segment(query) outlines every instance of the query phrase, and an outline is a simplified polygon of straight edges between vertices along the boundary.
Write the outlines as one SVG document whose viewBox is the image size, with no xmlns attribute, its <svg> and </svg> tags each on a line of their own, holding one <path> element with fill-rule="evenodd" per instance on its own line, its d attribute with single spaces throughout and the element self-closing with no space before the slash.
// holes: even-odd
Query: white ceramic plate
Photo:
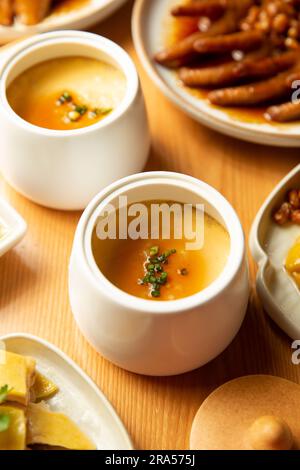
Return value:
<svg viewBox="0 0 300 470">
<path fill-rule="evenodd" d="M 8 351 L 33 357 L 37 362 L 37 369 L 59 386 L 59 391 L 54 397 L 47 401 L 52 410 L 62 412 L 70 417 L 90 438 L 95 444 L 98 450 L 133 450 L 132 443 L 122 423 L 111 405 L 103 394 L 86 374 L 69 358 L 56 347 L 45 341 L 31 335 L 22 334 L 12 334 L 0 337 Z"/>
<path fill-rule="evenodd" d="M 0 257 L 9 250 L 19 242 L 26 233 L 27 226 L 25 222 L 22 218 L 4 199 L 0 198 Z"/>
<path fill-rule="evenodd" d="M 300 339 L 300 291 L 292 279 L 288 274 L 284 268 L 284 264 L 288 251 L 300 235 L 300 225 L 279 226 L 273 222 L 272 217 L 273 211 L 280 206 L 289 190 L 300 187 L 300 164 L 295 169 L 290 172 L 276 187 L 267 199 L 259 211 L 252 226 L 250 236 L 250 247 L 252 254 L 259 266 L 257 277 L 257 291 L 265 309 L 271 317 L 292 339 Z"/>
<path fill-rule="evenodd" d="M 284 124 L 254 123 L 239 120 L 220 108 L 212 107 L 207 100 L 197 98 L 180 86 L 176 73 L 158 65 L 152 59 L 157 51 L 163 48 L 165 34 L 164 27 L 172 5 L 177 4 L 181 0 L 136 0 L 133 16 L 133 22 L 132 26 L 134 43 L 138 55 L 145 69 L 151 78 L 164 94 L 168 98 L 190 116 L 205 125 L 225 134 L 245 140 L 262 144 L 279 146 L 296 147 L 300 146 L 300 123 Z"/>
<path fill-rule="evenodd" d="M 51 13 L 42 21 L 36 25 L 30 26 L 22 25 L 16 21 L 12 26 L 0 26 L 0 43 L 4 44 L 11 41 L 19 39 L 25 36 L 41 33 L 54 30 L 65 29 L 84 29 L 103 20 L 111 14 L 127 0 L 88 0 L 87 2 L 83 2 L 82 6 L 79 5 L 70 10 L 58 13 Z"/>
</svg>

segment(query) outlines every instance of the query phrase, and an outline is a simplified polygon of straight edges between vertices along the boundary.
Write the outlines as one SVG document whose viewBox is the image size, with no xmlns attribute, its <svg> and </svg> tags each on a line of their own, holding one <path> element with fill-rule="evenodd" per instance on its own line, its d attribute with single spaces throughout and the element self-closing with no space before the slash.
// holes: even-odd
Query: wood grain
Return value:
<svg viewBox="0 0 300 470">
<path fill-rule="evenodd" d="M 135 446 L 140 449 L 187 449 L 190 428 L 194 414 L 203 400 L 215 387 L 232 378 L 249 373 L 268 373 L 288 378 L 300 383 L 300 368 L 291 364 L 291 341 L 269 319 L 263 311 L 254 289 L 255 266 L 250 258 L 250 265 L 253 285 L 250 303 L 246 319 L 237 337 L 224 353 L 208 365 L 191 373 L 171 378 L 152 378 L 135 375 L 119 369 L 105 360 L 92 349 L 81 335 L 72 317 L 68 300 L 67 279 L 68 261 L 71 249 L 73 236 L 80 214 L 61 212 L 47 209 L 34 204 L 19 195 L 1 180 L 0 187 L 4 195 L 28 222 L 29 229 L 26 237 L 18 247 L 0 259 L 0 333 L 24 331 L 39 335 L 51 341 L 67 353 L 91 376 L 112 402 L 132 436 Z M 130 32 L 131 2 L 108 20 L 93 30 L 98 33 L 113 39 L 126 49 L 137 63 L 147 104 L 152 136 L 152 148 L 147 169 L 177 171 L 189 174 L 201 179 L 214 186 L 231 202 L 239 214 L 246 234 L 248 235 L 252 220 L 264 199 L 280 179 L 300 161 L 299 150 L 272 148 L 241 142 L 218 134 L 193 121 L 165 99 L 142 70 L 134 52 Z"/>
</svg>

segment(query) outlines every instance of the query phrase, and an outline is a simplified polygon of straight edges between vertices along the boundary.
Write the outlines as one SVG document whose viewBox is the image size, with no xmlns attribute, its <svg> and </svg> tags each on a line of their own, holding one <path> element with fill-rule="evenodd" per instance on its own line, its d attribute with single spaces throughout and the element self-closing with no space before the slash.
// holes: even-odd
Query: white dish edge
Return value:
<svg viewBox="0 0 300 470">
<path fill-rule="evenodd" d="M 291 320 L 274 300 L 269 291 L 266 285 L 264 277 L 264 272 L 269 259 L 258 239 L 258 231 L 263 215 L 276 196 L 289 182 L 296 174 L 300 173 L 300 163 L 280 181 L 265 201 L 259 210 L 255 218 L 250 231 L 249 244 L 252 255 L 258 265 L 257 279 L 256 280 L 257 291 L 265 309 L 274 322 L 293 339 L 300 339 L 300 314 L 299 317 L 299 322 L 296 324 Z"/>
</svg>

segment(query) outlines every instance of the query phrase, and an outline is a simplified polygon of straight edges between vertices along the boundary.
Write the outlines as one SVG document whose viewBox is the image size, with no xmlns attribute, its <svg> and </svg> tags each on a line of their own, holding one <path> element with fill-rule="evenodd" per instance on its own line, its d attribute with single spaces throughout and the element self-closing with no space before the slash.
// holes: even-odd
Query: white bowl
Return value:
<svg viewBox="0 0 300 470">
<path fill-rule="evenodd" d="M 8 351 L 27 356 L 33 357 L 37 363 L 37 370 L 55 383 L 59 388 L 58 394 L 46 401 L 52 410 L 66 414 L 84 431 L 95 444 L 98 450 L 133 450 L 132 444 L 129 436 L 123 424 L 112 406 L 104 395 L 95 384 L 69 357 L 56 347 L 48 342 L 32 335 L 21 333 L 14 333 L 0 337 L 0 347 L 2 342 Z"/>
<path fill-rule="evenodd" d="M 150 145 L 150 140 L 143 98 L 136 69 L 132 61 L 125 51 L 109 40 L 93 34 L 83 32 L 61 31 L 37 36 L 16 45 L 5 58 L 0 79 L 0 133 L 1 149 L 0 164 L 4 176 L 15 189 L 33 201 L 53 208 L 70 210 L 83 209 L 94 196 L 107 185 L 120 178 L 142 170 L 146 161 Z M 26 122 L 14 112 L 7 101 L 6 92 L 7 87 L 12 80 L 26 69 L 42 61 L 53 58 L 73 55 L 91 57 L 111 63 L 122 70 L 127 80 L 127 91 L 121 103 L 111 114 L 101 121 L 89 127 L 68 131 L 44 129 Z"/>
<path fill-rule="evenodd" d="M 16 245 L 22 239 L 25 234 L 27 229 L 27 225 L 21 216 L 17 213 L 15 209 L 8 204 L 4 199 L 0 198 L 0 226 L 4 226 L 4 233 L 3 237 L 0 237 L 0 257 Z"/>
<path fill-rule="evenodd" d="M 250 248 L 253 256 L 258 264 L 257 283 L 257 290 L 264 307 L 270 316 L 292 339 L 300 339 L 300 292 L 295 283 L 284 268 L 285 259 L 290 248 L 295 242 L 296 238 L 300 236 L 300 229 L 299 225 L 278 226 L 273 220 L 272 215 L 281 204 L 285 198 L 289 190 L 300 187 L 300 165 L 296 166 L 275 188 L 264 203 L 257 214 L 252 226 L 250 236 Z"/>
<path fill-rule="evenodd" d="M 72 310 L 80 329 L 87 338 L 102 355 L 114 363 L 133 372 L 150 375 L 174 375 L 192 370 L 210 361 L 225 349 L 237 333 L 243 320 L 248 302 L 249 290 L 248 272 L 243 231 L 236 213 L 227 201 L 213 188 L 194 178 L 181 174 L 165 172 L 150 172 L 125 178 L 108 187 L 93 199 L 83 214 L 76 231 L 69 268 L 69 291 Z M 183 299 L 172 301 L 155 301 L 141 299 L 123 292 L 109 282 L 98 269 L 92 253 L 91 244 L 91 236 L 99 214 L 109 202 L 116 203 L 116 198 L 126 194 L 129 203 L 148 200 L 174 200 L 185 203 L 204 203 L 206 212 L 225 226 L 231 238 L 231 248 L 227 264 L 218 279 L 203 291 Z"/>
</svg>

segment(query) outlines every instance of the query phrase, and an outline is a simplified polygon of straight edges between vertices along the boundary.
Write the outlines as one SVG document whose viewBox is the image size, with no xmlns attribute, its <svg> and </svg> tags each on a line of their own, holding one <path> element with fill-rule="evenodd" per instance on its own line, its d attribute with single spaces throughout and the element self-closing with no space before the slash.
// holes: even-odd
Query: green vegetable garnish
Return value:
<svg viewBox="0 0 300 470">
<path fill-rule="evenodd" d="M 150 257 L 152 257 L 158 254 L 159 251 L 159 247 L 157 246 L 152 246 L 154 247 L 150 248 Z"/>
<path fill-rule="evenodd" d="M 162 272 L 162 273 L 159 279 L 160 279 L 161 282 L 166 282 L 167 280 L 168 274 L 166 272 Z"/>
<path fill-rule="evenodd" d="M 176 249 L 172 249 L 167 251 L 162 255 L 166 258 L 167 258 L 173 254 L 177 253 L 176 252 Z"/>
<path fill-rule="evenodd" d="M 64 92 L 62 95 L 63 98 L 67 101 L 71 101 L 72 99 L 72 98 L 69 92 Z"/>
<path fill-rule="evenodd" d="M 160 290 L 152 290 L 151 292 L 151 296 L 156 298 L 159 297 L 160 297 L 161 293 L 160 295 Z"/>
<path fill-rule="evenodd" d="M 103 108 L 100 110 L 102 115 L 104 115 L 108 114 L 114 110 L 111 108 Z"/>
<path fill-rule="evenodd" d="M 5 385 L 0 388 L 0 404 L 4 403 L 6 401 L 7 397 L 8 394 L 11 390 L 8 385 Z"/>
<path fill-rule="evenodd" d="M 162 266 L 158 263 L 157 262 L 154 266 L 154 271 L 157 272 L 162 272 L 163 270 Z"/>
<path fill-rule="evenodd" d="M 10 417 L 9 415 L 0 413 L 0 432 L 6 432 L 10 425 Z"/>
<path fill-rule="evenodd" d="M 10 416 L 4 413 L 0 413 L 0 432 L 4 432 L 9 428 L 10 422 Z M 7 397 L 8 394 L 11 390 L 8 385 L 5 385 L 0 388 L 0 404 L 2 404 L 6 401 Z"/>
<path fill-rule="evenodd" d="M 61 95 L 56 102 L 57 106 L 60 106 L 66 103 L 70 104 L 68 105 L 69 110 L 66 113 L 67 122 L 75 122 L 79 120 L 81 116 L 85 115 L 88 111 L 88 117 L 92 119 L 96 118 L 98 116 L 104 116 L 110 113 L 114 109 L 110 108 L 94 108 L 90 109 L 87 105 L 79 105 L 75 103 L 73 97 L 68 91 L 64 91 Z"/>
<path fill-rule="evenodd" d="M 151 296 L 156 298 L 160 297 L 161 293 L 161 287 L 167 283 L 168 277 L 168 273 L 164 271 L 163 265 L 167 264 L 167 260 L 171 255 L 176 253 L 175 249 L 168 250 L 168 251 L 159 255 L 159 246 L 154 246 L 150 248 L 149 253 L 145 267 L 146 274 L 145 274 L 144 278 L 138 280 L 138 284 L 143 285 L 150 284 L 150 292 Z"/>
<path fill-rule="evenodd" d="M 91 117 L 95 117 L 100 115 L 104 115 L 102 116 L 109 114 L 114 109 L 110 108 L 94 108 L 91 112 L 90 111 Z"/>
</svg>

